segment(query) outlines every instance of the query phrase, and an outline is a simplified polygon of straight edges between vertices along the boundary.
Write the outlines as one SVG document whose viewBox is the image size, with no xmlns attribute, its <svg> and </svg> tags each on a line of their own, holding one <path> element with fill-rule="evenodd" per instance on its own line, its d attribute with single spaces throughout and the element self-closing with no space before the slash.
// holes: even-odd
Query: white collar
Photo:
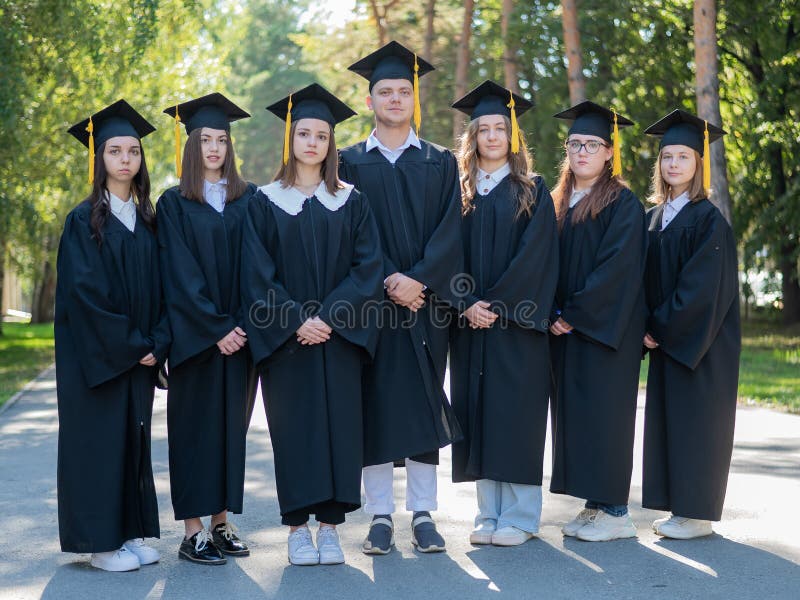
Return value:
<svg viewBox="0 0 800 600">
<path fill-rule="evenodd" d="M 226 178 L 222 178 L 216 182 L 213 183 L 204 178 L 204 189 L 208 189 L 214 186 L 221 185 L 227 185 L 227 180 Z"/>
<path fill-rule="evenodd" d="M 109 205 L 113 214 L 122 214 L 125 212 L 135 211 L 135 204 L 133 201 L 133 195 L 130 196 L 127 202 L 124 201 L 108 190 L 106 190 L 109 200 Z"/>
<path fill-rule="evenodd" d="M 478 170 L 478 175 L 479 179 L 483 179 L 488 176 L 495 184 L 500 183 L 506 176 L 510 174 L 510 165 L 507 161 L 505 164 L 491 173 L 485 171 L 479 167 Z"/>
<path fill-rule="evenodd" d="M 294 187 L 282 187 L 281 181 L 275 181 L 259 188 L 271 202 L 287 213 L 294 216 L 300 213 L 303 209 L 307 196 Z M 333 212 L 342 207 L 346 202 L 354 186 L 343 182 L 344 188 L 337 190 L 335 194 L 330 194 L 327 189 L 323 180 L 313 194 L 324 207 Z"/>
<path fill-rule="evenodd" d="M 366 151 L 368 152 L 377 147 L 378 148 L 383 151 L 391 153 L 400 153 L 412 145 L 421 149 L 421 143 L 413 128 L 409 127 L 409 133 L 404 143 L 393 150 L 385 146 L 376 136 L 376 129 L 373 130 L 366 141 Z"/>
<path fill-rule="evenodd" d="M 666 206 L 673 210 L 677 213 L 690 202 L 688 191 L 685 191 L 676 198 L 675 199 L 671 199 L 666 202 Z"/>
</svg>

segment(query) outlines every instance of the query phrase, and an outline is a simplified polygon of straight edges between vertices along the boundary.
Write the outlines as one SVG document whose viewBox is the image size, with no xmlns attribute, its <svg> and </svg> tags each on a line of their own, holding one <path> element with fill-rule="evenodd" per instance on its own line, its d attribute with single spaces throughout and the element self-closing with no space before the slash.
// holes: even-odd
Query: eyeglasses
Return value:
<svg viewBox="0 0 800 600">
<path fill-rule="evenodd" d="M 565 142 L 566 149 L 572 154 L 580 153 L 581 148 L 585 148 L 587 153 L 594 154 L 598 152 L 601 147 L 608 147 L 608 145 L 604 143 L 592 140 L 586 142 L 582 142 L 575 140 L 569 140 Z"/>
</svg>

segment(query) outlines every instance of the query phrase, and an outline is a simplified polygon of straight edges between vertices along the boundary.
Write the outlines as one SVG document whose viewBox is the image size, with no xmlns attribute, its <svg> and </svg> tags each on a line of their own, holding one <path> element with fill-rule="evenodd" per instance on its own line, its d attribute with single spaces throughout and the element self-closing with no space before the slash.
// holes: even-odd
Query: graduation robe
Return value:
<svg viewBox="0 0 800 600">
<path fill-rule="evenodd" d="M 138 364 L 151 351 L 163 365 L 169 346 L 169 330 L 162 304 L 156 237 L 138 217 L 132 233 L 110 213 L 103 229 L 102 245 L 98 246 L 90 226 L 91 203 L 84 201 L 68 214 L 59 245 L 54 329 L 59 424 L 57 489 L 60 540 L 62 551 L 84 553 L 118 550 L 127 539 L 159 536 L 158 511 L 151 462 L 150 430 L 154 389 L 158 368 Z"/>
<path fill-rule="evenodd" d="M 366 198 L 350 185 L 331 196 L 322 184 L 310 199 L 292 187 L 281 189 L 279 181 L 261 188 L 250 204 L 243 253 L 242 294 L 249 309 L 246 325 L 249 341 L 259 371 L 274 456 L 275 476 L 281 515 L 332 499 L 343 504 L 347 513 L 359 507 L 363 440 L 361 378 L 363 365 L 373 354 L 377 338 L 375 309 L 382 296 L 382 265 L 377 229 Z M 334 330 L 328 342 L 301 346 L 295 333 L 307 318 L 317 315 Z"/>
<path fill-rule="evenodd" d="M 250 183 L 241 197 L 226 204 L 223 213 L 218 213 L 212 206 L 184 198 L 177 187 L 167 190 L 157 203 L 158 232 L 164 293 L 173 339 L 169 360 L 169 385 L 167 409 L 171 495 L 176 520 L 216 514 L 226 509 L 235 513 L 242 513 L 247 431 L 257 386 L 256 377 L 248 346 L 229 356 L 223 355 L 216 344 L 236 326 L 244 327 L 244 312 L 239 291 L 242 234 L 248 203 L 256 188 Z"/>
<path fill-rule="evenodd" d="M 381 328 L 374 363 L 366 370 L 364 378 L 364 404 L 365 466 L 412 458 L 420 462 L 438 464 L 438 449 L 461 437 L 460 429 L 443 388 L 446 367 L 451 309 L 461 297 L 460 277 L 463 267 L 460 219 L 460 189 L 455 158 L 450 151 L 420 139 L 421 149 L 413 146 L 406 149 L 394 165 L 376 149 L 366 152 L 366 141 L 341 150 L 339 176 L 365 193 L 370 202 L 380 233 L 384 277 L 400 272 L 426 285 L 426 305 L 415 313 L 385 298 L 380 310 Z"/>
<path fill-rule="evenodd" d="M 717 521 L 721 518 L 733 445 L 740 349 L 740 335 L 737 254 L 732 230 L 719 211 L 710 201 L 704 200 L 687 204 L 661 232 L 663 205 L 648 210 L 649 244 L 645 284 L 649 314 L 646 329 L 660 345 L 650 353 L 645 422 L 643 488 L 643 507 L 672 511 L 677 516 Z"/>
<path fill-rule="evenodd" d="M 569 335 L 551 336 L 553 380 L 552 404 L 553 464 L 551 491 L 609 504 L 627 504 L 631 479 L 639 373 L 646 312 L 643 283 L 647 238 L 644 210 L 636 195 L 624 188 L 615 200 L 594 218 L 572 224 L 573 208 L 567 212 L 560 235 L 559 277 L 552 321 L 560 316 L 575 329 Z"/>
<path fill-rule="evenodd" d="M 473 210 L 463 217 L 462 225 L 466 266 L 475 288 L 463 305 L 467 308 L 479 300 L 491 302 L 491 310 L 500 315 L 491 328 L 473 330 L 465 318 L 460 318 L 453 328 L 450 354 L 452 402 L 465 439 L 452 447 L 452 479 L 456 482 L 484 479 L 541 486 L 550 386 L 550 365 L 548 335 L 549 317 L 558 274 L 558 234 L 552 198 L 542 178 L 534 178 L 536 200 L 532 215 L 515 218 L 517 204 L 508 175 L 486 196 L 476 195 Z"/>
</svg>

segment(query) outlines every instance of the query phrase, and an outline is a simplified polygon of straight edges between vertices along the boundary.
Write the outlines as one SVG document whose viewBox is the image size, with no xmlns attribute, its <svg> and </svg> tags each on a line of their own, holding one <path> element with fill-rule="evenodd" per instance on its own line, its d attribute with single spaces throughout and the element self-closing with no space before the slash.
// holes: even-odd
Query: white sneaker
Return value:
<svg viewBox="0 0 800 600">
<path fill-rule="evenodd" d="M 140 565 L 138 557 L 123 546 L 119 550 L 97 553 L 92 554 L 90 563 L 93 567 L 107 571 L 118 572 L 130 571 L 139 569 Z"/>
<path fill-rule="evenodd" d="M 598 509 L 592 509 L 584 508 L 574 519 L 563 526 L 561 530 L 564 535 L 572 537 L 576 536 L 577 532 L 590 521 L 591 517 L 597 515 Z"/>
<path fill-rule="evenodd" d="M 319 564 L 326 565 L 341 564 L 345 562 L 344 554 L 341 548 L 338 533 L 335 527 L 327 526 L 320 526 L 317 532 L 316 540 L 319 556 Z"/>
<path fill-rule="evenodd" d="M 143 538 L 137 538 L 126 541 L 122 547 L 135 555 L 139 559 L 140 565 L 147 565 L 155 563 L 160 560 L 160 553 L 154 548 L 146 545 Z"/>
<path fill-rule="evenodd" d="M 665 517 L 654 520 L 652 524 L 653 531 L 658 534 L 658 528 L 665 523 L 669 521 L 674 517 L 672 516 L 668 517 Z"/>
<path fill-rule="evenodd" d="M 491 543 L 496 546 L 515 546 L 520 545 L 534 537 L 532 533 L 527 532 L 512 526 L 508 526 L 497 530 L 491 537 Z"/>
<path fill-rule="evenodd" d="M 481 524 L 475 527 L 470 534 L 469 539 L 471 544 L 481 545 L 490 544 L 492 543 L 492 535 L 496 530 L 495 522 L 488 520 L 483 520 Z"/>
<path fill-rule="evenodd" d="M 629 514 L 617 517 L 600 510 L 575 534 L 577 538 L 584 541 L 610 541 L 616 539 L 631 538 L 637 535 L 636 528 L 631 519 Z"/>
<path fill-rule="evenodd" d="M 711 535 L 713 532 L 711 521 L 687 518 L 674 515 L 662 523 L 656 528 L 654 523 L 656 533 L 665 537 L 676 539 L 691 539 Z"/>
<path fill-rule="evenodd" d="M 320 561 L 319 553 L 313 543 L 311 534 L 307 526 L 303 526 L 288 535 L 288 558 L 290 563 L 296 565 L 317 565 Z"/>
</svg>

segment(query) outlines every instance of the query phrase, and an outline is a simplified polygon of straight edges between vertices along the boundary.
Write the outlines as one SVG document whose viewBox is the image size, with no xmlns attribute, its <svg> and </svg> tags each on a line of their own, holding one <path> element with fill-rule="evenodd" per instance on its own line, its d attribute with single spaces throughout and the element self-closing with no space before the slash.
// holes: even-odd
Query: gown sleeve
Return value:
<svg viewBox="0 0 800 600">
<path fill-rule="evenodd" d="M 323 300 L 319 315 L 334 331 L 352 343 L 364 348 L 373 356 L 377 339 L 377 325 L 369 319 L 374 313 L 367 303 L 374 302 L 374 309 L 383 296 L 382 257 L 378 229 L 365 195 L 354 191 L 349 203 L 353 203 L 353 256 L 348 274 Z"/>
<path fill-rule="evenodd" d="M 523 327 L 546 333 L 549 325 L 549 317 L 558 278 L 558 233 L 554 207 L 550 193 L 543 181 L 539 177 L 536 181 L 536 202 L 533 214 L 521 237 L 515 254 L 505 271 L 486 292 L 485 297 L 499 314 Z"/>
<path fill-rule="evenodd" d="M 697 236 L 691 257 L 680 271 L 674 290 L 661 305 L 653 310 L 648 320 L 648 331 L 659 344 L 660 349 L 674 359 L 692 370 L 696 368 L 714 341 L 732 305 L 738 297 L 737 262 L 736 248 L 731 229 L 718 210 L 713 210 L 703 222 Z"/>
<path fill-rule="evenodd" d="M 219 313 L 211 297 L 204 274 L 184 238 L 181 221 L 175 196 L 164 195 L 158 202 L 157 209 L 159 256 L 163 290 L 169 316 L 169 323 L 174 336 L 170 357 L 170 365 L 174 367 L 214 345 L 238 325 L 233 316 Z"/>
<path fill-rule="evenodd" d="M 304 322 L 301 303 L 291 298 L 287 290 L 276 278 L 276 266 L 265 242 L 274 235 L 274 225 L 266 197 L 260 190 L 248 203 L 248 217 L 244 226 L 242 256 L 241 290 L 243 305 L 245 312 L 245 329 L 248 335 L 248 341 L 256 364 L 267 358 L 291 338 Z"/>
<path fill-rule="evenodd" d="M 585 285 L 567 298 L 561 310 L 561 317 L 578 332 L 615 350 L 619 347 L 628 325 L 643 281 L 647 242 L 645 213 L 641 204 L 632 192 L 624 189 L 615 202 L 614 211 L 597 252 L 591 272 L 585 280 Z"/>
<path fill-rule="evenodd" d="M 112 300 L 111 282 L 108 277 L 96 242 L 92 237 L 88 219 L 74 212 L 67 217 L 59 248 L 58 277 L 65 289 L 66 313 L 81 368 L 90 388 L 96 387 L 122 374 L 133 367 L 153 349 L 152 344 L 138 328 L 132 324 L 129 315 L 122 313 Z"/>
</svg>

